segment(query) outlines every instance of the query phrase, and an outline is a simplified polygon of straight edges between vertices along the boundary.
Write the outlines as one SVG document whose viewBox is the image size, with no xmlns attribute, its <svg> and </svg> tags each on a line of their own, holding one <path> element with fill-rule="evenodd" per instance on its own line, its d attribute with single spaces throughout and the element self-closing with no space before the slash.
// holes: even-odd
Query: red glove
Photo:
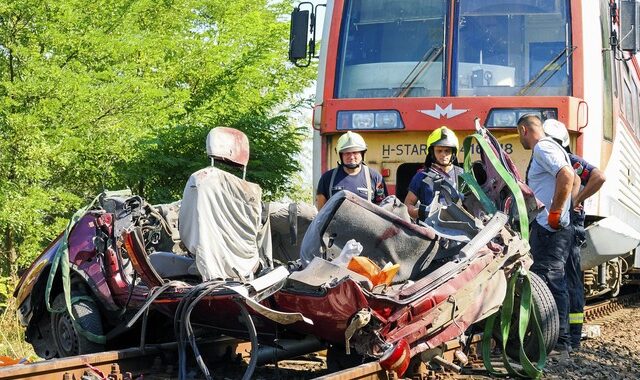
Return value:
<svg viewBox="0 0 640 380">
<path fill-rule="evenodd" d="M 563 210 L 560 209 L 556 210 L 552 210 L 549 212 L 548 219 L 548 223 L 550 227 L 557 230 L 562 228 L 561 227 L 560 221 L 561 219 L 562 211 Z"/>
</svg>

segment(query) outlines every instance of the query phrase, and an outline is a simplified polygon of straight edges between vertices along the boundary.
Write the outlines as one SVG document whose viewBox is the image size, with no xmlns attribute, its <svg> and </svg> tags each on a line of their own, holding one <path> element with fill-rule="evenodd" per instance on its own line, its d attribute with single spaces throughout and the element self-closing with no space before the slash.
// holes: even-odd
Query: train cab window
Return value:
<svg viewBox="0 0 640 380">
<path fill-rule="evenodd" d="M 637 85 L 635 81 L 631 77 L 632 89 L 632 107 L 634 114 L 633 128 L 636 136 L 640 137 L 640 132 L 639 128 L 640 122 L 640 111 L 638 99 L 639 94 Z"/>
<path fill-rule="evenodd" d="M 423 163 L 404 163 L 399 166 L 397 170 L 396 181 L 396 196 L 399 200 L 403 202 L 408 192 L 408 188 L 412 178 L 423 166 Z"/>
<path fill-rule="evenodd" d="M 336 98 L 369 98 L 443 96 L 443 91 L 445 32 L 445 22 L 448 8 L 446 0 L 375 0 L 352 0 L 345 3 L 345 10 L 342 22 L 340 42 L 337 63 L 335 94 Z"/>
<path fill-rule="evenodd" d="M 454 40 L 453 72 L 452 79 L 454 95 L 463 96 L 480 96 L 484 95 L 503 96 L 535 95 L 566 96 L 571 94 L 571 77 L 570 73 L 572 48 L 569 32 L 568 0 L 547 1 L 531 0 L 460 0 Z"/>
</svg>

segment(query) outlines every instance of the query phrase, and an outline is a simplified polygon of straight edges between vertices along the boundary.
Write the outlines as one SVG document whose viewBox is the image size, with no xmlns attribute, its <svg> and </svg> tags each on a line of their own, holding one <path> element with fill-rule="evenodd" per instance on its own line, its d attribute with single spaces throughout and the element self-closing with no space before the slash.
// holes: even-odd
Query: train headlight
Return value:
<svg viewBox="0 0 640 380">
<path fill-rule="evenodd" d="M 511 109 L 491 109 L 487 118 L 486 127 L 491 128 L 511 127 L 515 127 L 520 117 L 529 114 L 534 114 L 539 116 L 542 121 L 549 119 L 557 119 L 557 109 L 545 108 L 515 108 Z"/>
<path fill-rule="evenodd" d="M 402 120 L 398 111 L 392 110 L 378 110 L 374 111 L 339 111 L 337 116 L 337 130 L 380 130 L 403 129 L 404 127 Z"/>
<path fill-rule="evenodd" d="M 352 129 L 373 129 L 375 124 L 375 117 L 374 113 L 370 112 L 360 112 L 358 113 L 354 113 L 352 117 Z"/>
<path fill-rule="evenodd" d="M 394 111 L 390 112 L 378 112 L 376 115 L 376 126 L 381 129 L 397 129 L 399 124 L 400 119 L 398 114 Z"/>
</svg>

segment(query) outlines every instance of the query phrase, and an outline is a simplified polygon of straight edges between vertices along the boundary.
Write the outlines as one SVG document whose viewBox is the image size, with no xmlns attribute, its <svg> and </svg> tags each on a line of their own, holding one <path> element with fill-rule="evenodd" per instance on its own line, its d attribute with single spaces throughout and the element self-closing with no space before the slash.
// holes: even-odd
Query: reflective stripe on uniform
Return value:
<svg viewBox="0 0 640 380">
<path fill-rule="evenodd" d="M 337 171 L 340 167 L 340 166 L 338 167 L 333 169 L 329 185 L 329 199 L 332 195 L 333 197 L 333 189 L 334 181 L 336 177 L 337 173 Z"/>
<path fill-rule="evenodd" d="M 368 166 L 367 166 L 363 164 L 362 166 L 364 170 L 366 184 L 367 190 L 367 200 L 371 202 L 372 200 L 372 196 L 371 181 L 370 172 Z"/>
<path fill-rule="evenodd" d="M 584 314 L 582 313 L 569 313 L 569 324 L 582 324 L 584 321 Z"/>
</svg>

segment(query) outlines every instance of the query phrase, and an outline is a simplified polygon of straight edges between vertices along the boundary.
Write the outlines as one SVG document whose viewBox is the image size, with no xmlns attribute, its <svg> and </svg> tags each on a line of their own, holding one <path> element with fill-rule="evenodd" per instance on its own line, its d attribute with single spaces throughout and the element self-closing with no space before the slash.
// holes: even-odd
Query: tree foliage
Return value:
<svg viewBox="0 0 640 380">
<path fill-rule="evenodd" d="M 3 251 L 11 263 L 28 261 L 61 230 L 72 211 L 101 190 L 131 187 L 154 202 L 177 200 L 189 174 L 209 163 L 204 148 L 205 136 L 212 127 L 222 125 L 240 128 L 248 134 L 252 148 L 248 179 L 258 182 L 270 196 L 280 196 L 293 186 L 287 179 L 300 168 L 294 158 L 299 151 L 302 131 L 287 120 L 286 111 L 301 104 L 297 96 L 311 82 L 312 70 L 298 70 L 285 63 L 289 27 L 285 16 L 291 8 L 289 1 L 249 0 L 0 0 L 0 231 L 3 237 Z"/>
</svg>

